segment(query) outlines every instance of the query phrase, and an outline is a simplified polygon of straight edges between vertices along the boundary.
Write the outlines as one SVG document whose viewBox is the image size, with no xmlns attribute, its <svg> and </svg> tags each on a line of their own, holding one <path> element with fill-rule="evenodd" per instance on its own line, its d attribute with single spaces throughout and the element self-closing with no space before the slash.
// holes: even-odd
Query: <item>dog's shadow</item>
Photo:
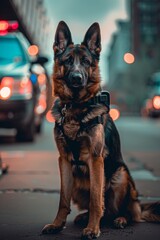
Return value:
<svg viewBox="0 0 160 240">
<path fill-rule="evenodd" d="M 142 239 L 149 240 L 154 238 L 154 240 L 159 240 L 159 224 L 151 223 L 143 222 L 145 223 L 135 223 L 126 227 L 127 228 L 121 229 L 115 229 L 111 223 L 102 223 L 101 226 L 101 234 L 99 238 L 97 239 L 102 240 L 117 240 L 122 239 L 129 240 Z M 66 225 L 65 229 L 61 232 L 57 234 L 41 235 L 40 240 L 51 240 L 49 239 L 56 240 L 80 240 L 83 228 L 87 226 L 83 223 L 74 225 L 76 224 L 70 220 Z"/>
</svg>

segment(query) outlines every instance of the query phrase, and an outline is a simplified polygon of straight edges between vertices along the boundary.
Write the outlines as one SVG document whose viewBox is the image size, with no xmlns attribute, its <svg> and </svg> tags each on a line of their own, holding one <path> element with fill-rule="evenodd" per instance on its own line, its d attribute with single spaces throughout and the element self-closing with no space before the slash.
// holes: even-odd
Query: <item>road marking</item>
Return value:
<svg viewBox="0 0 160 240">
<path fill-rule="evenodd" d="M 8 189 L 2 189 L 0 190 L 0 194 L 4 194 L 4 193 L 8 194 L 19 193 L 26 193 L 24 194 L 31 193 L 37 193 L 52 194 L 56 194 L 54 193 L 59 194 L 60 192 L 60 190 L 58 189 L 52 189 L 36 188 L 18 188 L 20 189 L 12 188 L 14 189 L 10 188 Z"/>
</svg>

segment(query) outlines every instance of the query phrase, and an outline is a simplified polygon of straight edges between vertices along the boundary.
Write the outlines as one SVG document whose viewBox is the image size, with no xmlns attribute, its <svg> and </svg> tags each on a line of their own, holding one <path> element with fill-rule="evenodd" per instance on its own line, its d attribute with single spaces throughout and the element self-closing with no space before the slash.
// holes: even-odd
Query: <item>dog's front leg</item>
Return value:
<svg viewBox="0 0 160 240">
<path fill-rule="evenodd" d="M 71 165 L 69 161 L 65 158 L 64 157 L 60 157 L 59 160 L 59 168 L 60 170 L 61 184 L 60 199 L 58 212 L 56 217 L 52 224 L 48 224 L 43 228 L 42 233 L 46 234 L 49 233 L 56 233 L 62 230 L 65 224 L 67 216 L 70 212 L 70 203 L 71 199 L 73 182 L 73 178 L 71 169 Z"/>
<path fill-rule="evenodd" d="M 96 157 L 98 158 L 93 158 L 92 161 L 89 162 L 90 182 L 90 196 L 89 215 L 89 221 L 87 227 L 83 230 L 82 239 L 88 239 L 97 238 L 100 234 L 100 222 L 102 215 L 103 217 L 104 205 L 104 168 L 103 157 Z"/>
</svg>

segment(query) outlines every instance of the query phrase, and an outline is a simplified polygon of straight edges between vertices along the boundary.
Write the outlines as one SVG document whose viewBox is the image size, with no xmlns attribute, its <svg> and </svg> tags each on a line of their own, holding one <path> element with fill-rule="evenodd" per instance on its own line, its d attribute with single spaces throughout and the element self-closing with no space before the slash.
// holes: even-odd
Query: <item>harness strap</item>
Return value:
<svg viewBox="0 0 160 240">
<path fill-rule="evenodd" d="M 86 102 L 83 103 L 79 102 L 81 103 L 75 102 L 70 102 L 65 104 L 61 111 L 63 113 L 65 113 L 66 110 L 73 107 L 81 108 L 82 106 L 84 107 L 88 107 L 93 106 L 98 104 L 102 104 L 106 106 L 107 108 L 107 113 L 109 112 L 110 108 L 110 96 L 109 92 L 105 91 L 102 91 L 95 96 L 90 99 Z"/>
<path fill-rule="evenodd" d="M 83 129 L 91 128 L 98 124 L 102 124 L 104 123 L 103 119 L 103 115 L 98 115 L 98 116 L 92 119 L 85 123 L 81 122 L 80 125 L 80 130 Z M 55 123 L 58 127 L 60 129 L 63 131 L 63 118 L 62 118 L 60 123 L 56 122 Z"/>
<path fill-rule="evenodd" d="M 85 123 L 81 122 L 81 129 L 91 128 L 98 124 L 103 124 L 104 123 L 103 119 L 103 115 L 98 115 L 98 116 L 92 119 Z"/>
</svg>

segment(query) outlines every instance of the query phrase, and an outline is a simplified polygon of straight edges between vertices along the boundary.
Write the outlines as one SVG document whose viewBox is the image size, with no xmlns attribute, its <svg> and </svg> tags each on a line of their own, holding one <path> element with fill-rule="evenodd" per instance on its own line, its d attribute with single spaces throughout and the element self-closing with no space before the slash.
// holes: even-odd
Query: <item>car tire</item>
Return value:
<svg viewBox="0 0 160 240">
<path fill-rule="evenodd" d="M 42 130 L 42 123 L 41 123 L 37 125 L 36 128 L 36 133 L 41 134 Z"/>
<path fill-rule="evenodd" d="M 154 113 L 151 113 L 149 114 L 150 118 L 154 119 L 158 118 L 158 115 Z"/>
<path fill-rule="evenodd" d="M 18 141 L 25 142 L 33 142 L 35 138 L 35 124 L 33 120 L 28 125 L 20 129 L 17 129 L 17 133 L 16 138 Z"/>
</svg>

